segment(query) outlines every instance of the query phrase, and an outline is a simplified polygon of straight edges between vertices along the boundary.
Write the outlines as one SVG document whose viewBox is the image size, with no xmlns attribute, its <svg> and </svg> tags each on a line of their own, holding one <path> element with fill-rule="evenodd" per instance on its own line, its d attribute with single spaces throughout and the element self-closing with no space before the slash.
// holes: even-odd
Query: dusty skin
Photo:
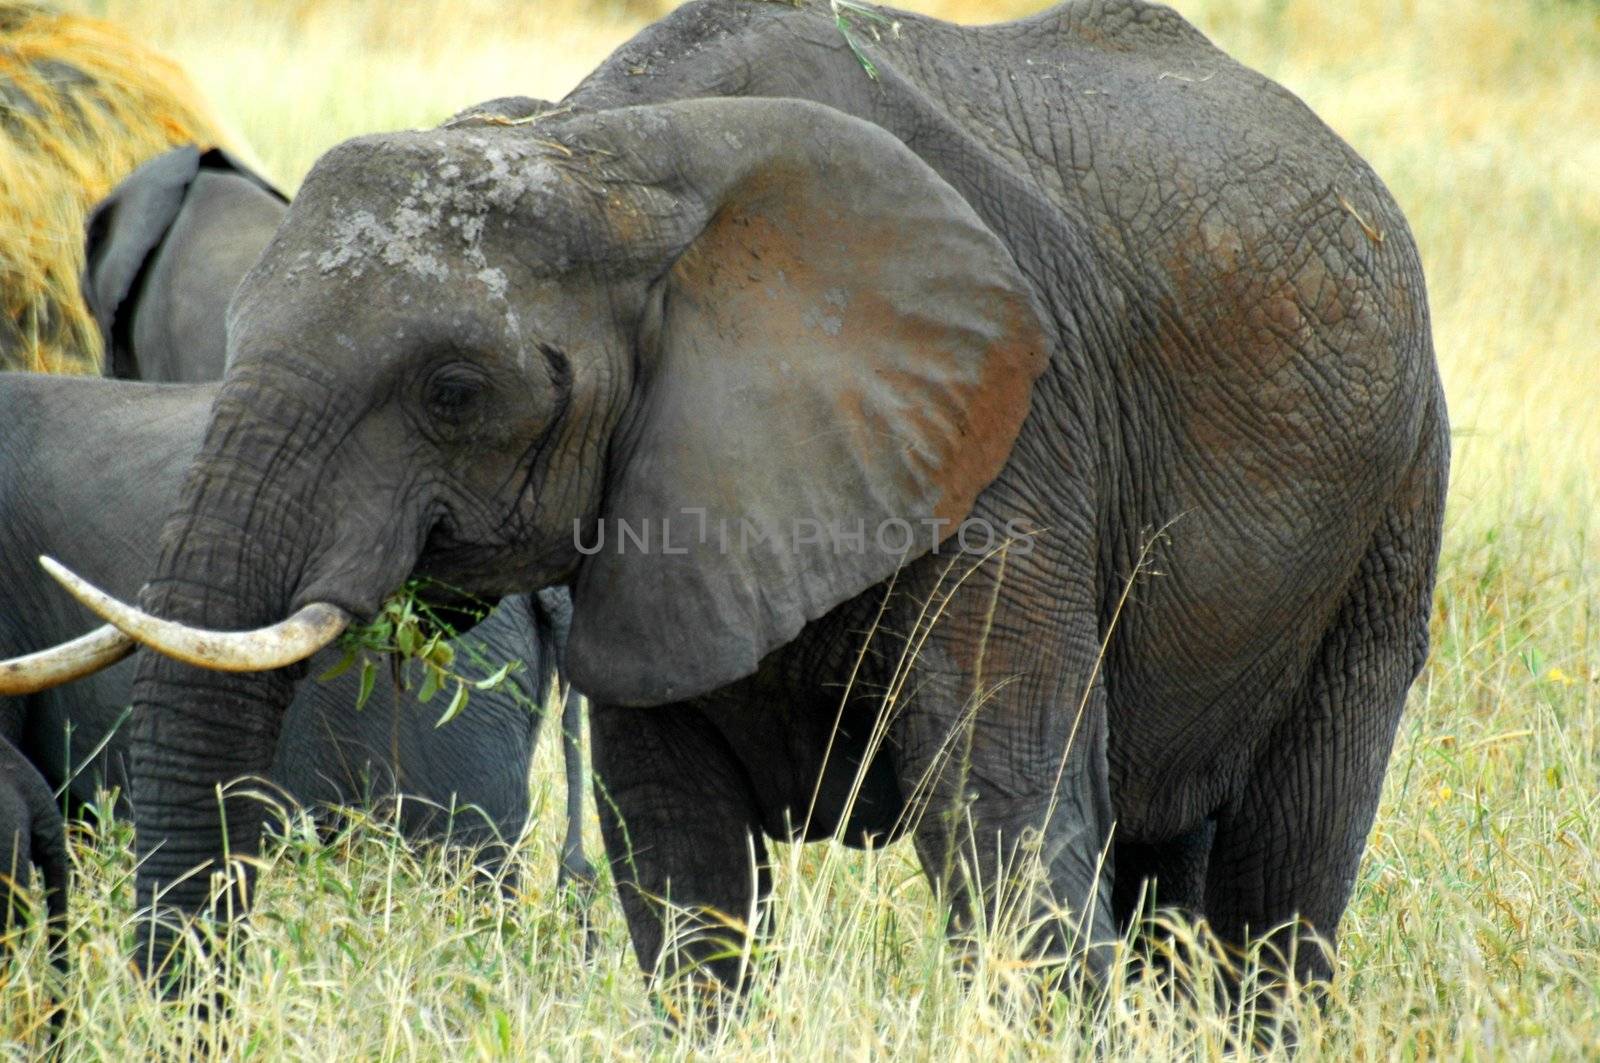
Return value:
<svg viewBox="0 0 1600 1063">
<path fill-rule="evenodd" d="M 1584 278 L 1596 253 L 1594 130 L 1600 87 L 1593 22 L 1571 5 L 1513 9 L 1491 4 L 1265 4 L 1218 1 L 1178 6 L 1228 51 L 1293 88 L 1382 172 L 1413 224 L 1429 278 L 1437 347 L 1457 429 L 1453 490 L 1429 665 L 1412 697 L 1344 931 L 1339 975 L 1326 1016 L 1300 1014 L 1301 1030 L 1318 1058 L 1380 1057 L 1409 1044 L 1426 1053 L 1582 1059 L 1600 1042 L 1594 1015 L 1599 811 L 1592 786 L 1600 761 L 1594 681 L 1596 592 L 1592 521 L 1600 438 L 1586 412 L 1597 389 L 1593 338 L 1600 329 Z M 691 1044 L 667 1036 L 634 978 L 618 913 L 602 911 L 598 961 L 585 965 L 564 934 L 546 871 L 558 858 L 551 839 L 531 837 L 523 851 L 533 886 L 512 904 L 475 892 L 466 877 L 373 826 L 322 850 L 300 840 L 269 856 L 260 901 L 281 914 L 258 934 L 233 1011 L 206 1031 L 182 1010 L 148 1000 L 120 961 L 130 908 L 124 836 L 82 836 L 74 851 L 90 900 L 76 920 L 69 1034 L 84 1055 L 204 1054 L 222 1038 L 278 1054 L 493 1057 L 705 1054 L 733 1058 L 859 1053 L 1059 1054 L 1096 1045 L 1114 1059 L 1209 1055 L 1224 1051 L 1223 1024 L 1207 1006 L 1170 1002 L 1151 984 L 1126 984 L 1111 1017 L 1085 1031 L 1069 1020 L 1042 1029 L 1006 991 L 1014 975 L 1001 947 L 977 974 L 989 992 L 971 992 L 950 975 L 934 909 L 904 848 L 863 855 L 823 845 L 778 851 L 779 935 L 758 962 L 779 973 L 743 1023 Z M 638 23 L 580 19 L 569 5 L 420 5 L 403 19 L 353 4 L 305 3 L 286 29 L 280 10 L 200 3 L 184 10 L 115 0 L 102 9 L 178 57 L 289 187 L 333 141 L 375 129 L 426 126 L 477 100 L 526 91 L 556 98 Z M 8 1037 L 37 1044 L 48 972 L 40 942 L 28 941 L 0 1004 Z M 547 746 L 534 770 L 535 801 L 556 791 L 560 764 Z"/>
</svg>

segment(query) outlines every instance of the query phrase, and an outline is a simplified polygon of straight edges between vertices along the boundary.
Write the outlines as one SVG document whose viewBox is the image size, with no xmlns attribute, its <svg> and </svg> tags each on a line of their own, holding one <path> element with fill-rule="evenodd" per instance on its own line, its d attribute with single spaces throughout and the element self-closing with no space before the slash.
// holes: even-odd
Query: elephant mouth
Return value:
<svg viewBox="0 0 1600 1063">
<path fill-rule="evenodd" d="M 425 537 L 412 574 L 418 589 L 432 607 L 437 602 L 448 608 L 458 608 L 464 602 L 494 602 L 508 595 L 529 592 L 567 581 L 570 565 L 555 546 L 540 543 L 537 538 L 523 539 L 506 533 L 511 529 L 501 529 L 501 534 L 480 538 L 462 534 L 455 522 L 446 517 L 436 520 Z"/>
<path fill-rule="evenodd" d="M 474 593 L 452 584 L 424 575 L 413 580 L 402 593 L 413 594 L 423 607 L 421 611 L 422 625 L 427 634 L 439 633 L 451 637 L 466 634 L 489 615 L 499 604 L 501 596 Z"/>
<path fill-rule="evenodd" d="M 460 535 L 449 518 L 442 518 L 434 523 L 425 537 L 414 569 L 414 578 L 421 582 L 436 585 L 442 593 L 456 592 L 469 595 L 479 593 L 481 589 L 473 578 L 474 570 L 484 567 L 476 560 L 487 551 L 492 551 L 495 546 L 476 542 Z"/>
</svg>

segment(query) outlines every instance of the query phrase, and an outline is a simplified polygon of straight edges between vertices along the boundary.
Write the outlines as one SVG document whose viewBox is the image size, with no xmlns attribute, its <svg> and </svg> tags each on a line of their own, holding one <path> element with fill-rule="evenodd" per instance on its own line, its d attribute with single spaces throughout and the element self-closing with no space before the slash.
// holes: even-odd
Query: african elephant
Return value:
<svg viewBox="0 0 1600 1063">
<path fill-rule="evenodd" d="M 259 255 L 287 210 L 284 196 L 221 148 L 201 152 L 187 145 L 152 158 L 128 175 L 92 211 L 87 222 L 86 267 L 80 286 L 104 341 L 106 374 L 117 378 L 179 383 L 204 383 L 222 378 L 226 355 L 226 308 L 237 284 Z"/>
<path fill-rule="evenodd" d="M 88 613 L 62 597 L 35 560 L 42 554 L 68 556 L 121 593 L 133 593 L 153 566 L 162 519 L 174 505 L 183 471 L 198 448 L 216 386 L 168 386 L 6 373 L 0 380 L 0 529 L 0 658 L 14 658 L 78 635 L 88 626 Z M 508 598 L 464 638 L 487 662 L 526 661 L 500 689 L 474 694 L 462 715 L 442 728 L 434 725 L 445 703 L 420 704 L 414 675 L 409 692 L 399 694 L 388 680 L 376 684 L 366 707 L 356 712 L 359 672 L 303 685 L 274 737 L 270 760 L 257 774 L 304 805 L 351 804 L 404 793 L 398 825 L 415 839 L 448 833 L 454 843 L 484 847 L 488 865 L 498 864 L 501 842 L 516 840 L 529 814 L 528 769 L 548 691 L 571 617 L 565 591 Z M 35 690 L 8 665 L 0 665 L 0 743 L 27 772 L 0 782 L 19 796 L 14 806 L 0 793 L 0 835 L 35 823 L 33 850 L 52 892 L 64 883 L 54 858 L 62 844 L 51 789 L 65 792 L 68 811 L 76 815 L 101 787 L 116 788 L 138 819 L 139 792 L 128 780 L 128 733 L 124 726 L 135 662 L 127 661 L 64 685 Z M 585 882 L 589 871 L 570 827 L 561 877 Z M 323 673 L 339 664 L 342 654 L 331 647 L 312 662 Z M 574 695 L 561 725 L 574 730 L 580 723 Z M 41 833 L 53 823 L 58 836 L 51 842 Z M 569 756 L 569 773 L 581 764 Z"/>
<path fill-rule="evenodd" d="M 1403 215 L 1373 171 L 1293 95 L 1231 60 L 1170 9 L 1126 0 L 1071 3 L 1023 21 L 974 29 L 894 12 L 895 32 L 825 7 L 706 0 L 679 8 L 605 61 L 550 114 L 516 126 L 476 121 L 354 139 L 323 155 L 233 305 L 230 370 L 139 607 L 94 598 L 100 613 L 162 652 L 140 660 L 132 719 L 141 895 L 193 911 L 206 887 L 186 871 L 220 858 L 217 778 L 260 769 L 304 667 L 288 665 L 416 574 L 486 596 L 572 582 L 571 678 L 591 698 L 594 765 L 606 844 L 640 962 L 653 969 L 665 954 L 659 901 L 744 915 L 767 890 L 765 838 L 913 839 L 928 875 L 944 885 L 958 935 L 1025 900 L 1039 950 L 1102 971 L 1109 942 L 1148 882 L 1233 942 L 1300 919 L 1278 939 L 1303 977 L 1327 977 L 1329 957 L 1298 945 L 1305 927 L 1333 938 L 1353 884 L 1406 693 L 1424 658 L 1449 453 L 1420 261 Z M 692 943 L 673 957 L 704 960 L 725 981 L 738 969 L 723 947 Z M 239 670 L 209 671 L 218 638 Z M 256 813 L 226 805 L 236 833 Z"/>
<path fill-rule="evenodd" d="M 226 150 L 183 146 L 147 161 L 122 181 L 91 213 L 86 226 L 86 266 L 81 289 L 105 341 L 107 376 L 158 382 L 207 382 L 220 379 L 226 367 L 225 310 L 239 280 L 259 256 L 287 209 L 285 196 Z M 563 681 L 561 699 L 568 814 L 561 866 L 562 882 L 589 882 L 593 876 L 581 839 L 581 706 L 579 697 Z M 552 668 L 564 644 L 571 613 L 570 598 L 556 589 L 508 609 L 533 612 L 537 661 Z M 478 105 L 465 113 L 515 121 L 554 107 L 548 101 L 528 97 L 507 97 Z M 414 737 L 416 756 L 401 756 L 413 781 L 428 771 L 430 746 L 462 738 L 474 746 L 484 739 L 465 726 L 450 736 Z M 291 722 L 275 763 L 274 777 L 293 780 L 302 770 L 285 757 L 301 732 Z M 419 793 L 450 793 L 456 762 Z M 308 802 L 317 789 L 302 784 L 289 788 Z M 508 641 L 496 647 L 516 657 L 523 647 Z M 305 765 L 318 764 L 318 755 L 307 755 Z M 498 622 L 484 631 L 498 637 Z"/>
</svg>

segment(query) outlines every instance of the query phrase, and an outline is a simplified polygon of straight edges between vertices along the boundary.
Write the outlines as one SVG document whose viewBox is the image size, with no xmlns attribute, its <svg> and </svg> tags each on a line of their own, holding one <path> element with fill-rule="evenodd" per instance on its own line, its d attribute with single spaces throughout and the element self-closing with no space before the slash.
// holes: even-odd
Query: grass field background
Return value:
<svg viewBox="0 0 1600 1063">
<path fill-rule="evenodd" d="M 1175 5 L 1226 50 L 1290 87 L 1376 166 L 1409 216 L 1427 269 L 1436 340 L 1454 422 L 1455 459 L 1431 657 L 1401 727 L 1382 808 L 1344 926 L 1338 978 L 1325 1011 L 1298 1009 L 1302 1038 L 1313 1058 L 1596 1058 L 1600 1047 L 1600 476 L 1600 5 L 1576 0 L 1191 0 Z M 585 962 L 568 908 L 553 890 L 561 810 L 558 749 L 545 743 L 532 781 L 539 815 L 518 853 L 519 884 L 504 897 L 433 852 L 409 850 L 378 821 L 359 823 L 328 845 L 302 827 L 266 859 L 255 926 L 226 1010 L 199 1020 L 186 1001 L 154 1001 L 126 963 L 132 872 L 125 825 L 80 835 L 65 1039 L 68 1058 L 132 1058 L 158 1051 L 199 1058 L 504 1058 L 617 1056 L 995 1058 L 1100 1051 L 1110 1058 L 1210 1057 L 1227 1051 L 1226 1022 L 1208 1005 L 1178 1003 L 1132 974 L 1095 1022 L 1071 999 L 1042 1014 L 1027 996 L 1024 966 L 1002 939 L 983 951 L 970 985 L 955 976 L 934 904 L 908 845 L 864 855 L 829 845 L 778 848 L 777 933 L 757 962 L 762 975 L 743 1021 L 674 1036 L 642 987 L 616 904 L 604 892 L 594 908 L 596 949 Z M 326 0 L 106 0 L 81 5 L 178 59 L 273 176 L 291 190 L 320 152 L 350 134 L 430 124 L 471 103 L 507 93 L 557 97 L 659 8 L 648 3 Z M 0 1035 L 21 1058 L 41 1045 L 52 975 L 36 937 L 0 979 Z M 1015 16 L 1038 5 L 949 1 L 918 8 L 967 22 Z"/>
</svg>

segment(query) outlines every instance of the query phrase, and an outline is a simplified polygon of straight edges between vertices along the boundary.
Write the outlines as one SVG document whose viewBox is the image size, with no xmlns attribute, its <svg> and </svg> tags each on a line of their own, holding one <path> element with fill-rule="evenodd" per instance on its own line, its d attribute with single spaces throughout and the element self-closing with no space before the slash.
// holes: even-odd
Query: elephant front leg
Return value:
<svg viewBox="0 0 1600 1063">
<path fill-rule="evenodd" d="M 902 791 L 912 796 L 914 838 L 926 872 L 952 903 L 952 933 L 969 948 L 989 933 L 1019 931 L 1030 953 L 1082 963 L 1091 981 L 1102 980 L 1116 934 L 1110 891 L 1113 878 L 1109 847 L 1114 820 L 1108 780 L 1106 699 L 1094 666 L 1098 649 L 1090 612 L 1038 601 L 1038 584 L 1023 577 L 1013 586 L 1000 571 L 969 575 L 960 594 L 949 600 L 917 653 L 905 706 L 895 708 L 894 753 Z"/>
<path fill-rule="evenodd" d="M 678 974 L 707 975 L 721 988 L 740 987 L 747 974 L 748 939 L 771 887 L 766 848 L 748 777 L 726 742 L 698 709 L 681 704 L 640 709 L 591 705 L 590 721 L 595 792 L 606 851 L 638 960 L 647 974 L 671 979 Z"/>
</svg>

